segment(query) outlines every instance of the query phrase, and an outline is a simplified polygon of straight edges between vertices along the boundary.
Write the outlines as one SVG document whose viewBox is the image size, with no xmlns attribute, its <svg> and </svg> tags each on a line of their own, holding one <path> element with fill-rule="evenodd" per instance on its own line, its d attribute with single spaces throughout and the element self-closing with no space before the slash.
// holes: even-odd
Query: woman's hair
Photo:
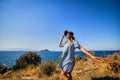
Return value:
<svg viewBox="0 0 120 80">
<path fill-rule="evenodd" d="M 70 35 L 73 36 L 74 36 L 74 33 L 73 32 L 69 32 Z"/>
<path fill-rule="evenodd" d="M 75 40 L 75 37 L 73 35 L 72 40 Z"/>
<path fill-rule="evenodd" d="M 74 33 L 70 31 L 70 32 L 67 30 L 65 30 L 64 33 L 65 37 L 66 36 L 68 32 L 70 34 L 71 40 L 75 40 Z"/>
<path fill-rule="evenodd" d="M 69 32 L 70 36 L 71 34 L 71 39 L 74 40 L 75 40 L 74 33 L 73 32 Z"/>
<path fill-rule="evenodd" d="M 69 33 L 66 29 L 64 32 L 65 37 L 67 34 L 68 33 Z"/>
</svg>

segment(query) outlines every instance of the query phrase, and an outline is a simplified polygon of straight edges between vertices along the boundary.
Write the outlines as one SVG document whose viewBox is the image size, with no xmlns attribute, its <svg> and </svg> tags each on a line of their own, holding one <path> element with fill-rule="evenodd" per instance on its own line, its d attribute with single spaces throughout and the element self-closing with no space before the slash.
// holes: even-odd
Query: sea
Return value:
<svg viewBox="0 0 120 80">
<path fill-rule="evenodd" d="M 8 68 L 10 68 L 15 64 L 16 60 L 17 59 L 23 54 L 28 51 L 0 51 L 0 65 L 4 65 L 3 64 L 7 65 Z M 39 55 L 40 55 L 42 59 L 42 63 L 47 62 L 45 61 L 50 60 L 54 61 L 58 60 L 59 56 L 63 53 L 60 51 L 51 51 L 47 52 L 43 51 L 33 51 L 35 52 Z M 109 54 L 114 54 L 116 52 L 120 52 L 120 50 L 102 50 L 100 51 L 92 51 L 90 52 L 94 52 L 95 55 L 100 57 L 104 57 L 108 55 Z M 76 51 L 75 54 L 76 55 L 80 55 L 82 57 L 87 56 L 85 54 L 80 51 Z"/>
</svg>

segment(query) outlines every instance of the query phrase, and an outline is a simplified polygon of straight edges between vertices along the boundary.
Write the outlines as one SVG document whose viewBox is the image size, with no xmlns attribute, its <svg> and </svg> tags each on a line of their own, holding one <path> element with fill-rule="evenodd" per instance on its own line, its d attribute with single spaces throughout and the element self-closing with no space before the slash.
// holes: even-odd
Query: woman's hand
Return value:
<svg viewBox="0 0 120 80">
<path fill-rule="evenodd" d="M 63 40 L 65 36 L 65 32 L 67 32 L 67 30 L 64 30 L 62 37 Z"/>
<path fill-rule="evenodd" d="M 100 61 L 102 59 L 99 57 L 92 56 L 91 58 L 95 60 Z"/>
</svg>

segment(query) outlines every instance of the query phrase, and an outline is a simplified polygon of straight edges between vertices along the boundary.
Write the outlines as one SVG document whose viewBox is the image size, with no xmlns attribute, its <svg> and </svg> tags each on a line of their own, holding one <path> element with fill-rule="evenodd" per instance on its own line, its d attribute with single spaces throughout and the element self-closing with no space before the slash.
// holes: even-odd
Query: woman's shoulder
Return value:
<svg viewBox="0 0 120 80">
<path fill-rule="evenodd" d="M 77 40 L 73 40 L 73 42 L 79 42 Z"/>
<path fill-rule="evenodd" d="M 77 40 L 73 40 L 73 42 L 74 44 L 79 43 Z"/>
<path fill-rule="evenodd" d="M 80 47 L 80 45 L 78 41 L 76 40 L 74 40 L 73 43 L 75 47 L 76 48 Z"/>
</svg>

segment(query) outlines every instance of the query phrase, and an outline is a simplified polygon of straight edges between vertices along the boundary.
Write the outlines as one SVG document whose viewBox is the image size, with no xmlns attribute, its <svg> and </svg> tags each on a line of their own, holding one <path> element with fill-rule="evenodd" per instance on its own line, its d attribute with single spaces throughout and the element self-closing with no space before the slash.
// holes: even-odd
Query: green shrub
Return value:
<svg viewBox="0 0 120 80">
<path fill-rule="evenodd" d="M 40 55 L 39 55 L 35 52 L 25 52 L 24 54 L 17 59 L 15 65 L 13 66 L 13 70 L 17 70 L 18 69 L 27 67 L 29 65 L 36 65 L 41 64 L 41 59 Z"/>
<path fill-rule="evenodd" d="M 46 62 L 41 65 L 40 64 L 40 69 L 42 72 L 44 74 L 48 76 L 52 75 L 53 71 L 54 73 L 56 69 L 56 66 L 54 62 L 49 60 L 49 61 Z"/>
<path fill-rule="evenodd" d="M 79 55 L 75 55 L 75 61 L 81 60 L 83 58 Z"/>
</svg>

